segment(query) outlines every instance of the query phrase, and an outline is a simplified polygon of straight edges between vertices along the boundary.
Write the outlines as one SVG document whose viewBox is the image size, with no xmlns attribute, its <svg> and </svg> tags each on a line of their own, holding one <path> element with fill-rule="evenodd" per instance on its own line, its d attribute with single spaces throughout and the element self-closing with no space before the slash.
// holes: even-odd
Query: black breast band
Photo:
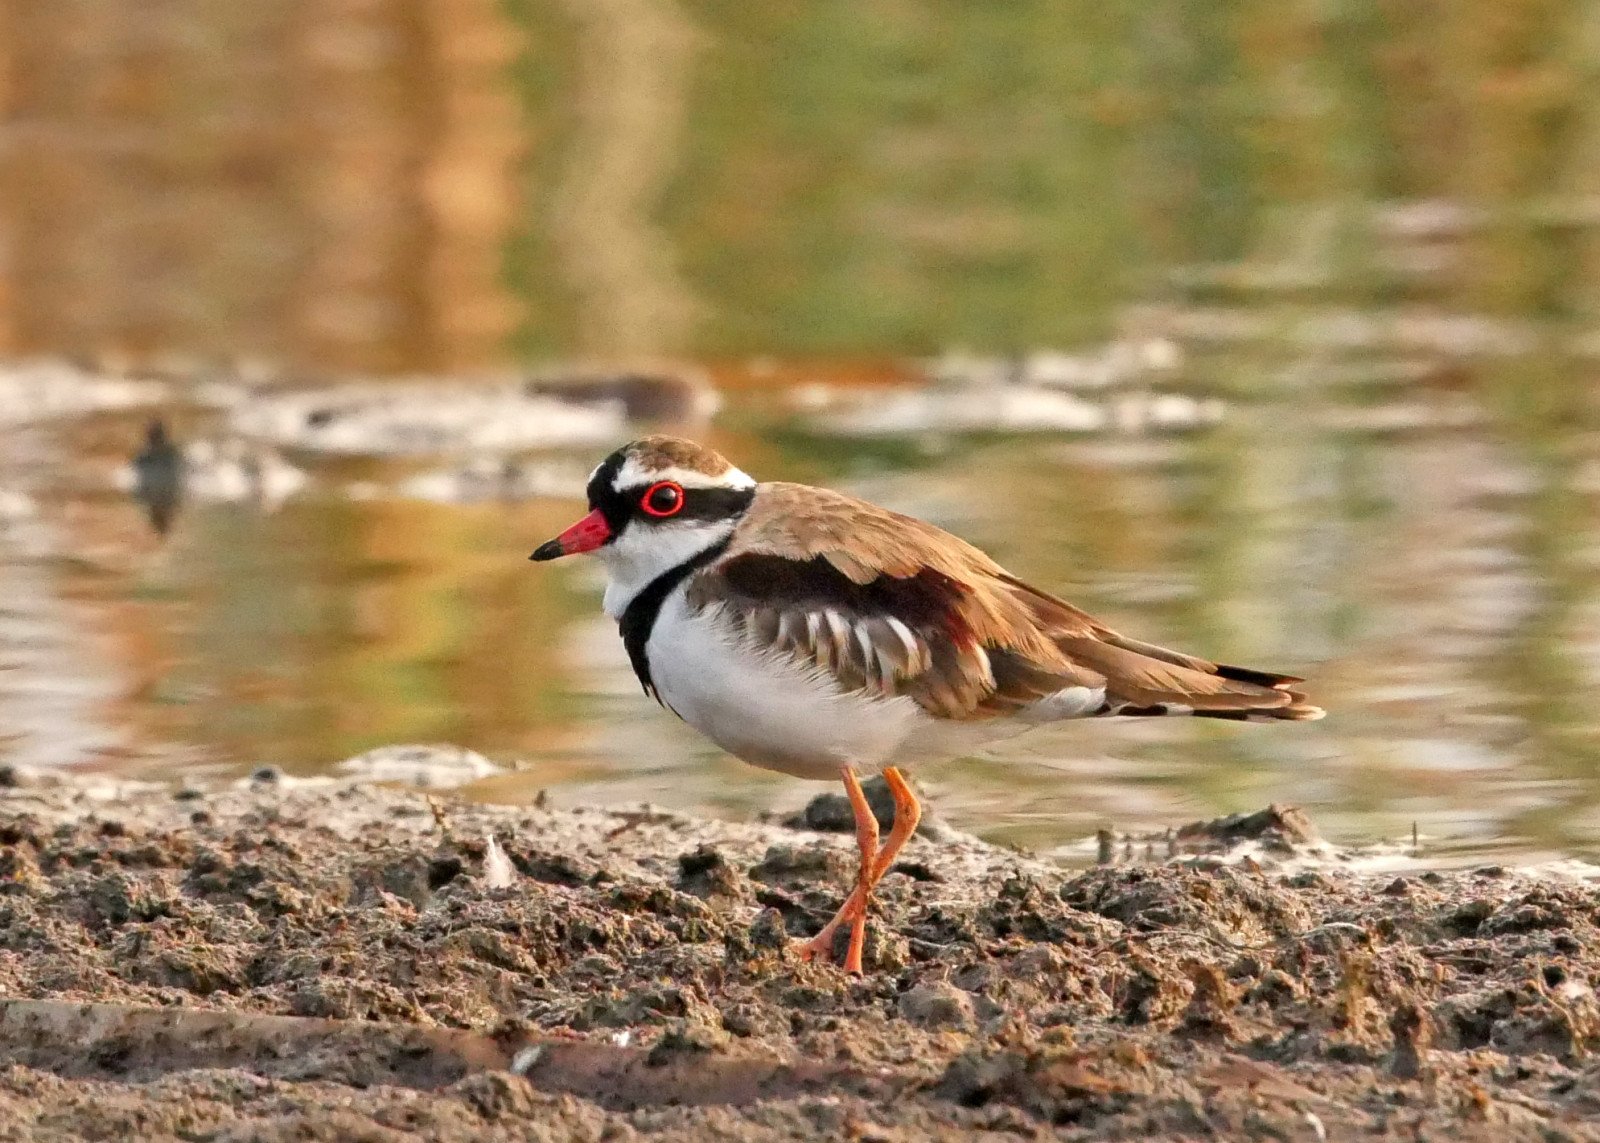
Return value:
<svg viewBox="0 0 1600 1143">
<path fill-rule="evenodd" d="M 619 629 L 634 671 L 646 693 L 661 701 L 652 681 L 647 652 L 647 645 L 661 609 L 671 592 L 691 574 L 715 560 L 725 552 L 729 541 L 724 539 L 658 576 L 637 593 L 628 604 L 619 620 Z"/>
</svg>

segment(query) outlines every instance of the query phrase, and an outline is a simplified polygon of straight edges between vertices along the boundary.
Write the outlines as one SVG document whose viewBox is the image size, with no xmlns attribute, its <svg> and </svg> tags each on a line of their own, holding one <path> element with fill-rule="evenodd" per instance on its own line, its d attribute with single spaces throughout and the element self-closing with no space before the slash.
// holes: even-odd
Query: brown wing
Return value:
<svg viewBox="0 0 1600 1143">
<path fill-rule="evenodd" d="M 1297 679 L 1225 667 L 1123 638 L 1071 605 L 1016 580 L 976 548 L 931 525 L 828 490 L 777 483 L 762 485 L 728 552 L 690 582 L 689 603 L 697 608 L 719 607 L 747 639 L 830 673 L 845 690 L 910 697 L 935 716 L 959 720 L 1007 714 L 1067 687 L 1105 688 L 1109 708 L 1151 709 L 1171 704 L 1233 718 L 1270 710 L 1278 717 L 1316 717 L 1287 686 Z"/>
<path fill-rule="evenodd" d="M 1075 663 L 1104 677 L 1108 701 L 1123 708 L 1119 713 L 1132 713 L 1141 708 L 1181 707 L 1203 716 L 1240 718 L 1257 715 L 1290 720 L 1313 720 L 1323 717 L 1324 710 L 1306 701 L 1306 695 L 1293 687 L 1304 680 L 1297 677 L 1222 664 L 1130 638 L 1105 627 L 1074 606 L 1002 572 L 1002 578 L 1019 597 L 1027 600 L 1038 624 L 1052 632 L 1057 648 Z M 1086 633 L 1075 630 L 1080 623 L 1088 626 Z"/>
</svg>

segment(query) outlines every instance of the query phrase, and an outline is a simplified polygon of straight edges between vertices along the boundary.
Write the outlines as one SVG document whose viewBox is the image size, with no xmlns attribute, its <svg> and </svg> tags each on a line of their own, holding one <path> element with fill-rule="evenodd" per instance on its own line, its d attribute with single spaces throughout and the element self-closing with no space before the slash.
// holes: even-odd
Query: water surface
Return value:
<svg viewBox="0 0 1600 1143">
<path fill-rule="evenodd" d="M 1502 848 L 1594 853 L 1600 798 L 1595 700 L 1600 662 L 1600 437 L 1591 421 L 1572 423 L 1558 449 L 1521 443 L 1486 420 L 1463 424 L 1461 392 L 1424 386 L 1360 399 L 1314 387 L 1294 402 L 1250 397 L 1240 350 L 1194 366 L 1187 386 L 1229 393 L 1222 423 L 1181 433 L 922 434 L 876 440 L 819 434 L 784 392 L 734 390 L 706 438 L 760 477 L 824 482 L 933 521 L 982 545 L 1014 571 L 1131 633 L 1231 662 L 1301 674 L 1331 716 L 1315 725 L 1243 726 L 1180 718 L 1065 724 L 919 775 L 953 823 L 988 837 L 1045 847 L 1077 840 L 1103 826 L 1142 830 L 1285 799 L 1303 804 L 1337 838 L 1425 835 L 1436 855 Z M 741 816 L 796 806 L 818 787 L 754 770 L 721 754 L 640 693 L 612 624 L 599 611 L 599 567 L 581 560 L 533 566 L 526 553 L 583 511 L 580 501 L 552 497 L 442 505 L 394 492 L 420 462 L 297 458 L 311 483 L 273 512 L 245 503 L 187 503 L 165 538 L 107 480 L 142 432 L 143 413 L 100 416 L 25 430 L 38 512 L 7 531 L 7 658 L 0 694 L 15 732 L 0 748 L 12 760 L 148 775 L 239 774 L 264 763 L 309 776 L 364 748 L 398 741 L 454 741 L 516 769 L 479 785 L 476 796 L 523 800 L 543 789 L 560 804 L 649 802 Z M 216 414 L 176 410 L 176 432 L 203 436 Z M 600 450 L 560 452 L 581 471 Z"/>
</svg>

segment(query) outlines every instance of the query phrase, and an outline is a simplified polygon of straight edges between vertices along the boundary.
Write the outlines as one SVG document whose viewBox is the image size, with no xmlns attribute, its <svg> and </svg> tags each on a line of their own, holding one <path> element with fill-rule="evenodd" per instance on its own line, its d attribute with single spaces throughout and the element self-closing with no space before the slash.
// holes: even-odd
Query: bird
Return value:
<svg viewBox="0 0 1600 1143">
<path fill-rule="evenodd" d="M 133 477 L 131 495 L 144 505 L 150 525 L 157 534 L 164 536 L 169 530 L 182 501 L 185 478 L 184 455 L 173 442 L 163 421 L 155 418 L 147 424 L 144 446 L 131 462 Z"/>
<path fill-rule="evenodd" d="M 804 778 L 841 780 L 852 808 L 860 859 L 854 886 L 832 919 L 797 951 L 802 960 L 833 960 L 838 931 L 851 927 L 842 967 L 860 974 L 871 895 L 917 826 L 922 809 L 901 768 L 965 756 L 991 743 L 1042 725 L 1081 718 L 1189 715 L 1243 721 L 1307 721 L 1324 716 L 1290 675 L 1224 665 L 1121 635 L 1071 604 L 1012 575 L 977 547 L 929 523 L 823 487 L 755 480 L 708 446 L 655 434 L 628 443 L 605 458 L 587 478 L 588 514 L 531 553 L 534 562 L 593 552 L 607 572 L 602 607 L 617 623 L 626 653 L 644 692 L 725 751 L 755 766 Z M 859 776 L 880 771 L 895 803 L 892 827 L 882 841 Z"/>
</svg>

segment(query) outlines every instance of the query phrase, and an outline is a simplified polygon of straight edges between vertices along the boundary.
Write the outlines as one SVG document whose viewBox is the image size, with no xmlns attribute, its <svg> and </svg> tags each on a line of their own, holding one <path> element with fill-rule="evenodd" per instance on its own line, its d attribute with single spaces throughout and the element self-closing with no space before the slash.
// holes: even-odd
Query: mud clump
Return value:
<svg viewBox="0 0 1600 1143">
<path fill-rule="evenodd" d="M 1368 875 L 1303 860 L 1323 844 L 1298 810 L 1284 806 L 1175 832 L 1162 862 L 1067 870 L 957 835 L 915 838 L 879 888 L 862 978 L 794 958 L 791 941 L 815 933 L 838 906 L 855 863 L 853 838 L 784 826 L 703 821 L 671 815 L 470 806 L 362 784 L 251 783 L 220 791 L 121 789 L 111 801 L 71 782 L 0 786 L 0 1123 L 53 1125 L 38 1137 L 545 1139 L 733 1139 L 1062 1137 L 1600 1139 L 1599 913 L 1595 885 L 1578 875 L 1502 870 Z M 516 872 L 509 887 L 485 873 L 486 838 L 497 838 Z"/>
</svg>

